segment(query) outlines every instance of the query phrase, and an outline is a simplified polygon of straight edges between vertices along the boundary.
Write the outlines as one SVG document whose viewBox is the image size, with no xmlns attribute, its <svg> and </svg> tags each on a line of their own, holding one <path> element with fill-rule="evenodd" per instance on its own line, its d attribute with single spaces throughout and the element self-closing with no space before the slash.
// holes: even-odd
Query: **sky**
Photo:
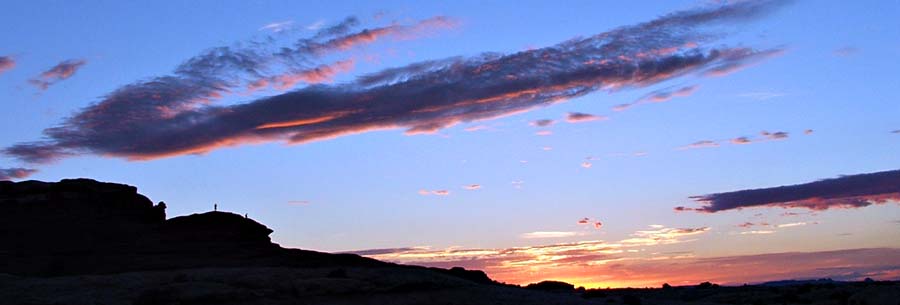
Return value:
<svg viewBox="0 0 900 305">
<path fill-rule="evenodd" d="M 900 60 L 900 1 L 696 1 L 559 1 L 330 2 L 264 1 L 71 2 L 35 1 L 3 4 L 0 45 L 0 180 L 57 180 L 82 177 L 134 185 L 151 200 L 167 202 L 169 217 L 218 209 L 247 215 L 273 229 L 272 239 L 281 246 L 332 252 L 350 252 L 399 263 L 480 269 L 496 280 L 520 285 L 553 278 L 588 287 L 683 285 L 707 281 L 729 284 L 826 277 L 843 280 L 900 279 L 900 97 Z"/>
</svg>

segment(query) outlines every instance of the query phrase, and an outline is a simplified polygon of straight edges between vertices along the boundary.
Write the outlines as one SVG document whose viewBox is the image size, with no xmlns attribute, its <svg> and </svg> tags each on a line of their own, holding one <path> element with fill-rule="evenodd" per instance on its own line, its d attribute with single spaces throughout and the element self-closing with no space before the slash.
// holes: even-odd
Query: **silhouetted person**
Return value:
<svg viewBox="0 0 900 305">
<path fill-rule="evenodd" d="M 245 219 L 248 219 L 248 215 L 249 214 L 245 213 Z"/>
<path fill-rule="evenodd" d="M 214 211 L 217 211 L 217 204 L 214 203 Z"/>
</svg>

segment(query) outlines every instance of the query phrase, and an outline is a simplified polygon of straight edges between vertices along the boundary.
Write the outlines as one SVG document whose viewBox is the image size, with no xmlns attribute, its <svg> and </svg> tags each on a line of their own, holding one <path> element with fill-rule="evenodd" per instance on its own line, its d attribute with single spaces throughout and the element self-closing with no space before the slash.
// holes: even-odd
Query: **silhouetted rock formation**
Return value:
<svg viewBox="0 0 900 305">
<path fill-rule="evenodd" d="M 575 289 L 574 285 L 569 283 L 558 281 L 542 281 L 538 283 L 533 283 L 525 286 L 526 289 L 546 291 L 561 292 L 571 292 Z"/>
<path fill-rule="evenodd" d="M 252 220 L 236 214 L 221 212 L 210 212 L 166 219 L 164 204 L 154 205 L 134 187 L 120 184 L 98 182 L 90 179 L 71 179 L 53 183 L 30 181 L 15 183 L 7 181 L 0 182 L 0 273 L 53 276 L 71 274 L 112 273 L 131 271 L 205 267 L 250 266 L 278 266 L 379 265 L 384 263 L 353 255 L 336 255 L 292 249 L 283 249 L 269 239 L 272 230 Z"/>
</svg>

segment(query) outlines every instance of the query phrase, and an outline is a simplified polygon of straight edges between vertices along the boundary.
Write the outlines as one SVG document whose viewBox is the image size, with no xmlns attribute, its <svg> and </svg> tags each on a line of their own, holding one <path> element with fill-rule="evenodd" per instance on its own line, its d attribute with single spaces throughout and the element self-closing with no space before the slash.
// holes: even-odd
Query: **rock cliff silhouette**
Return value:
<svg viewBox="0 0 900 305">
<path fill-rule="evenodd" d="M 210 212 L 166 219 L 165 204 L 155 205 L 132 186 L 99 182 L 88 179 L 68 179 L 53 183 L 34 181 L 17 182 L 0 181 L 0 273 L 47 276 L 83 274 L 116 273 L 130 271 L 207 267 L 248 266 L 373 266 L 387 264 L 378 261 L 349 254 L 330 254 L 294 249 L 285 249 L 272 242 L 268 235 L 273 231 L 260 223 L 236 214 L 224 212 Z"/>
</svg>

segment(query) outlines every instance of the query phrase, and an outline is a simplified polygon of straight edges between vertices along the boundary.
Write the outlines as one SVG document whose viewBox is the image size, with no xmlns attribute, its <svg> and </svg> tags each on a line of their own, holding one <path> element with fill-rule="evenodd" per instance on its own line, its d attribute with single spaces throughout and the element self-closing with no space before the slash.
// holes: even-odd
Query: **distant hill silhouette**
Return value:
<svg viewBox="0 0 900 305">
<path fill-rule="evenodd" d="M 773 286 L 721 287 L 715 285 L 661 289 L 576 289 L 566 282 L 546 281 L 521 288 L 494 282 L 482 271 L 459 268 L 444 269 L 392 264 L 351 254 L 332 254 L 281 247 L 270 240 L 271 229 L 253 220 L 231 213 L 215 211 L 166 219 L 164 203 L 155 205 L 132 186 L 81 179 L 69 179 L 54 183 L 35 181 L 18 182 L 0 181 L 0 304 L 51 305 L 127 304 L 144 305 L 230 304 L 460 304 L 534 305 L 557 304 L 762 304 L 895 304 L 900 297 L 900 286 L 891 282 L 871 282 L 840 285 L 820 282 L 771 282 Z"/>
<path fill-rule="evenodd" d="M 242 266 L 379 266 L 387 263 L 350 254 L 331 254 L 283 248 L 271 242 L 269 235 L 273 231 L 260 223 L 236 214 L 223 212 L 210 212 L 166 219 L 165 205 L 155 205 L 132 186 L 99 182 L 88 179 L 68 179 L 55 183 L 28 181 L 15 183 L 7 181 L 0 182 L 0 273 L 49 276 L 205 267 Z"/>
</svg>

